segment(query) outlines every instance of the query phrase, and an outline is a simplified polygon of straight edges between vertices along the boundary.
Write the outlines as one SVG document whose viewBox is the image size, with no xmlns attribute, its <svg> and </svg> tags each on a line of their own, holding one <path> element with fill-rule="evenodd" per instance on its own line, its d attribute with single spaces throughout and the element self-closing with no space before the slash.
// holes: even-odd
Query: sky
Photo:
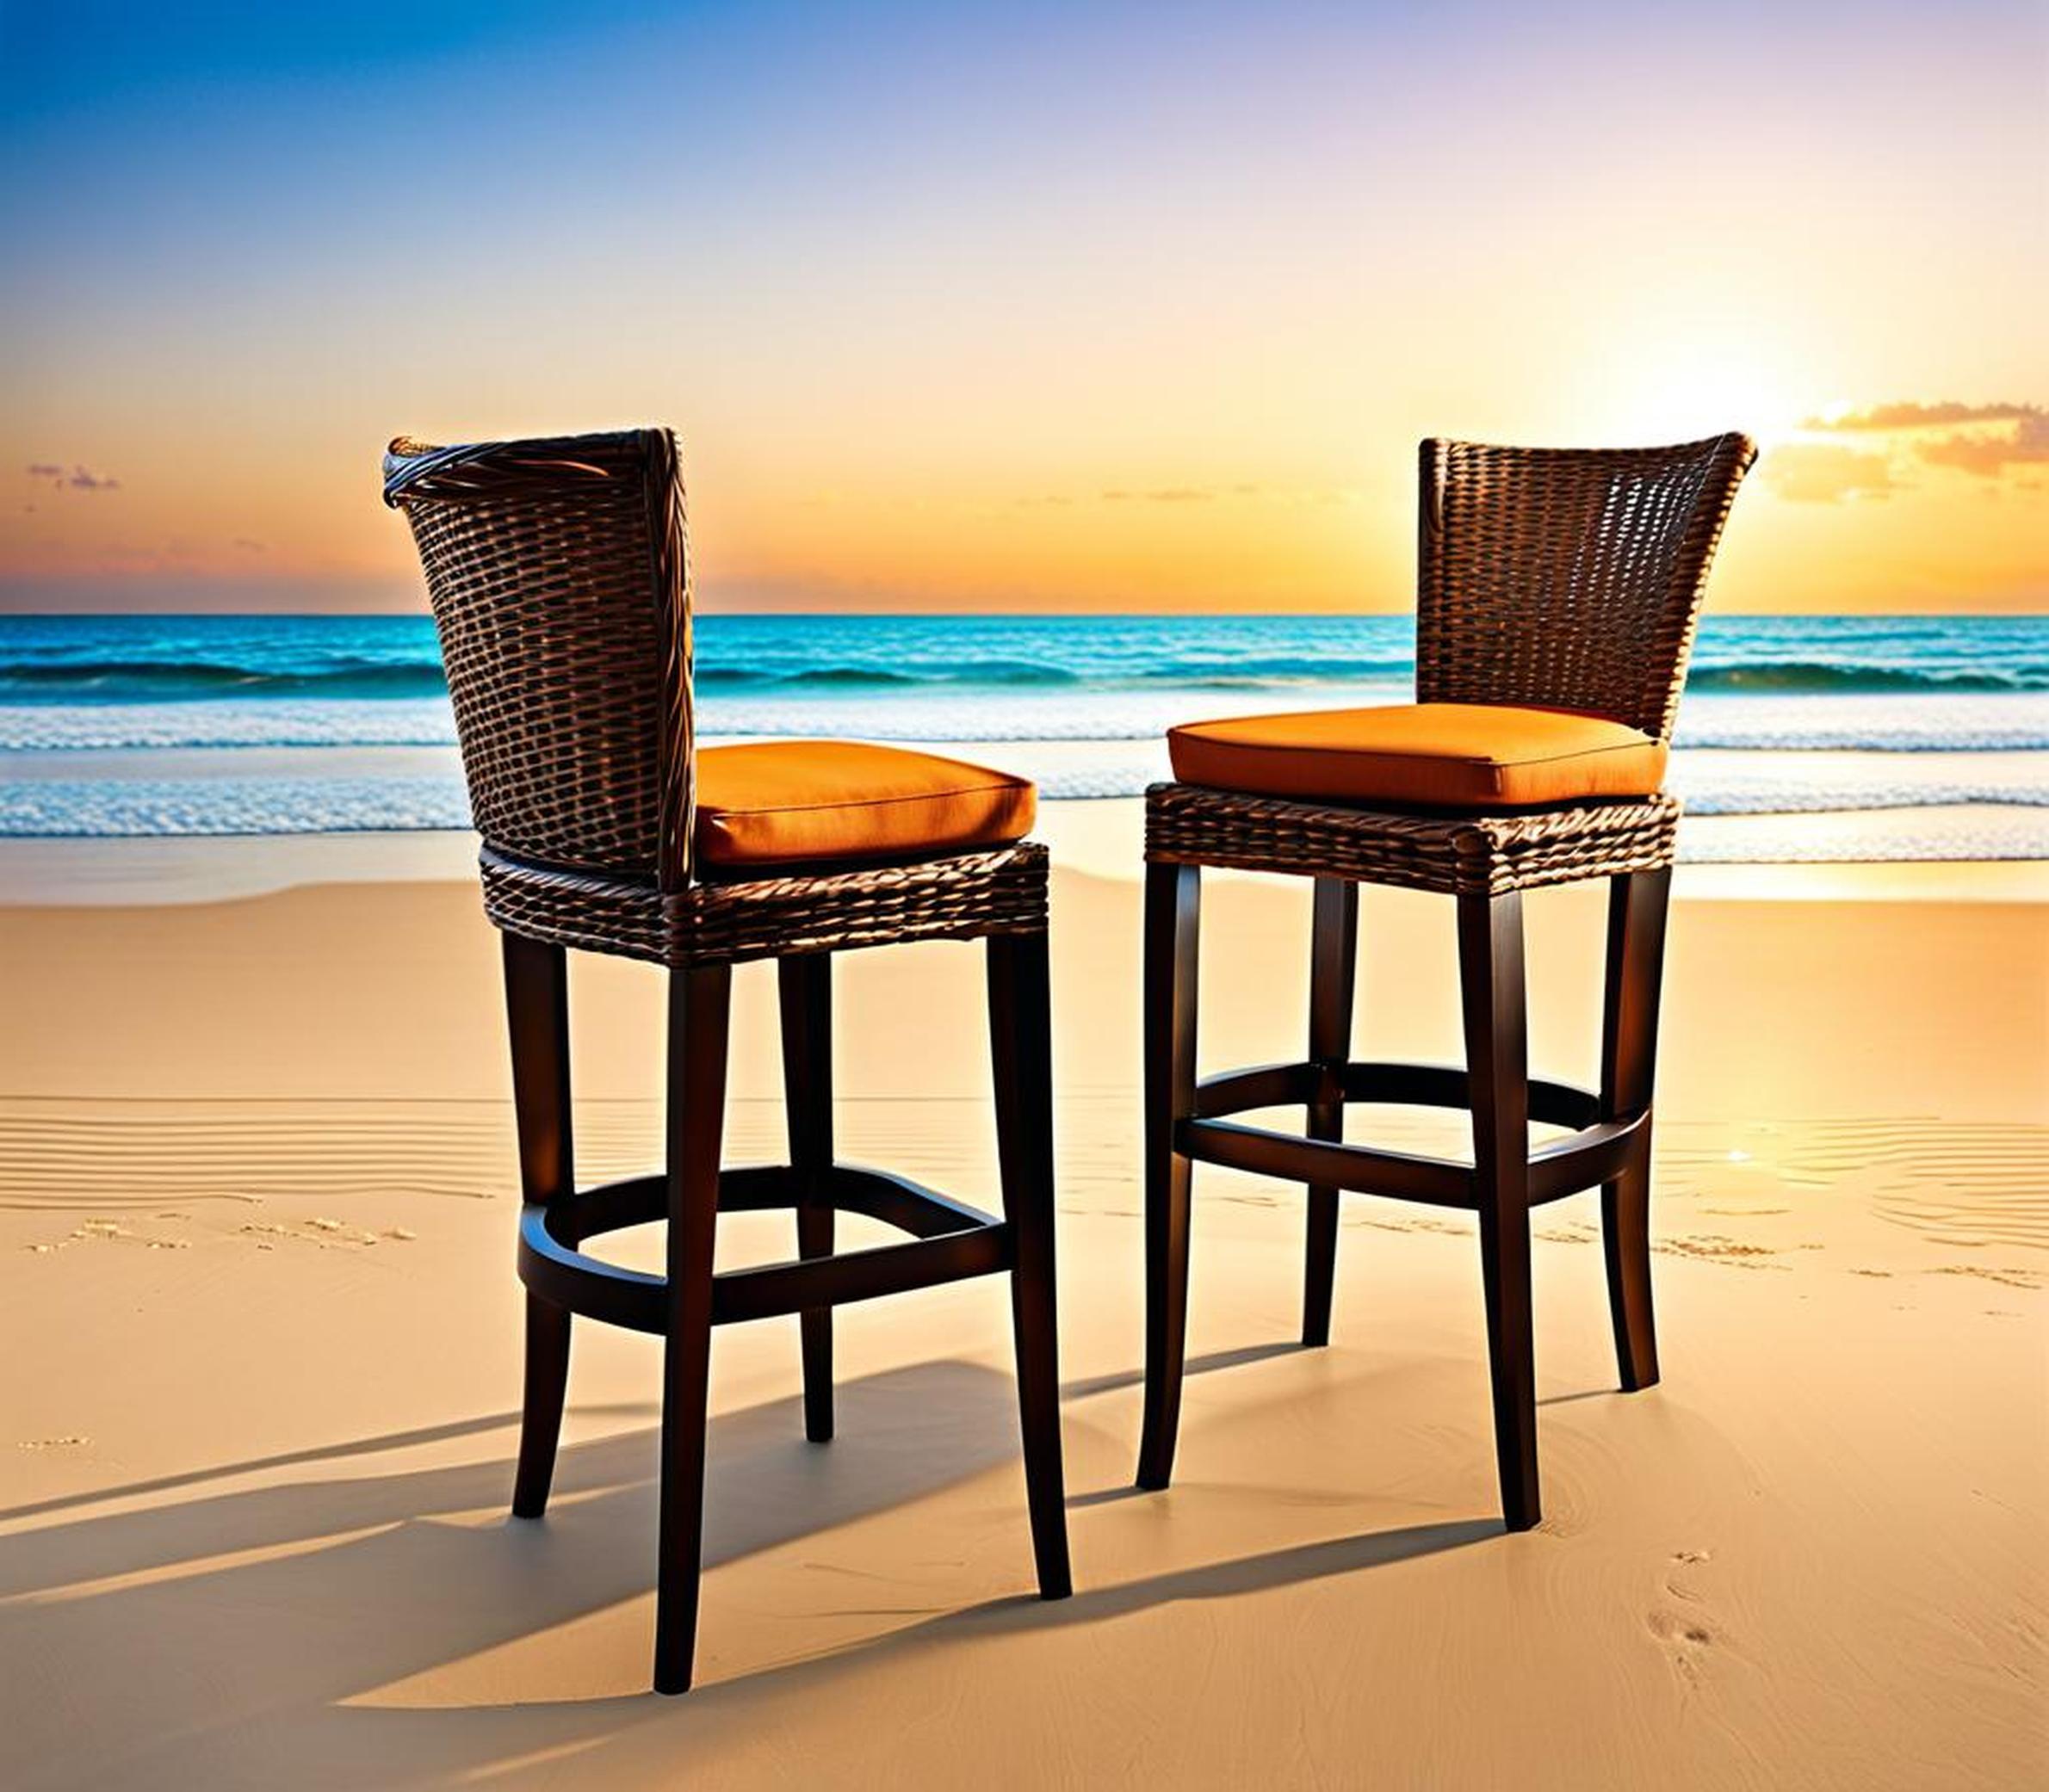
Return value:
<svg viewBox="0 0 2049 1792">
<path fill-rule="evenodd" d="M 1413 602 L 1415 444 L 1421 436 L 1617 446 L 1747 429 L 1767 448 L 1731 521 L 1711 602 L 1724 611 L 2049 609 L 2049 9 L 2017 3 L 1418 5 L 695 7 L 520 0 L 403 8 L 0 3 L 0 609 L 421 609 L 424 599 L 404 525 L 378 502 L 378 454 L 394 434 L 447 442 L 666 422 L 682 438 L 700 600 L 708 609 L 1402 610 Z"/>
</svg>

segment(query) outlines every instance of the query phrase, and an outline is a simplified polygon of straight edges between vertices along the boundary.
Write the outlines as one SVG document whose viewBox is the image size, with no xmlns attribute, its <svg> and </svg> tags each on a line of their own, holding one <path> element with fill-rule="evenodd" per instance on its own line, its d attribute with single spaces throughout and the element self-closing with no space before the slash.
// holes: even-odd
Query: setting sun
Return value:
<svg viewBox="0 0 2049 1792">
<path fill-rule="evenodd" d="M 975 12 L 908 14 L 893 32 L 769 10 L 684 22 L 630 7 L 579 24 L 457 12 L 442 29 L 295 31 L 280 12 L 217 67 L 199 27 L 183 50 L 103 88 L 84 27 L 22 15 L 11 120 L 10 268 L 0 602 L 13 608 L 418 609 L 400 541 L 360 488 L 362 442 L 669 421 L 683 434 L 706 608 L 1397 610 L 1411 600 L 1414 444 L 1425 435 L 1531 442 L 1677 441 L 1740 426 L 1766 447 L 1765 477 L 1732 531 L 1721 610 L 2017 610 L 2044 602 L 2049 497 L 2033 440 L 2007 459 L 1879 454 L 1876 438 L 1801 427 L 1904 403 L 2027 408 L 2049 397 L 2035 323 L 2044 290 L 2032 59 L 1991 47 L 2026 9 L 1868 22 L 1831 9 L 1751 21 L 1771 50 L 1641 13 L 1616 34 L 1596 9 L 1562 17 L 1282 14 L 1157 30 L 1116 10 L 1076 13 L 1047 34 Z M 455 177 L 420 118 L 531 119 Z M 290 103 L 257 72 L 266 57 L 342 94 L 334 112 Z M 404 141 L 432 163 L 397 177 L 365 145 Z M 1911 90 L 1921 127 L 1906 145 L 1893 102 Z"/>
</svg>

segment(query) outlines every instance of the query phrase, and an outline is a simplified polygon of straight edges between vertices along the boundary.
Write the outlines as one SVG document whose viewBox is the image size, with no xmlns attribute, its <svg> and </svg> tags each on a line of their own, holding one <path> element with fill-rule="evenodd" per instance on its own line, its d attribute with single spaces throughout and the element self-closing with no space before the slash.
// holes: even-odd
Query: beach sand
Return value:
<svg viewBox="0 0 2049 1792">
<path fill-rule="evenodd" d="M 716 1342 L 700 1689 L 679 1702 L 649 1696 L 659 1356 L 650 1339 L 581 1326 L 554 1507 L 544 1524 L 507 1520 L 519 1362 L 511 1136 L 496 953 L 457 841 L 282 850 L 15 848 L 1 874 L 0 959 L 0 1783 L 10 1787 L 931 1786 L 2015 1788 L 2049 1777 L 2049 934 L 2037 867 L 1681 870 L 1668 974 L 1655 1214 L 1663 1385 L 1617 1393 L 1591 1194 L 1544 1209 L 1536 1228 L 1544 1524 L 1510 1538 L 1497 1520 L 1476 1247 L 1461 1218 L 1348 1196 L 1332 1346 L 1298 1350 L 1301 1191 L 1210 1169 L 1198 1173 L 1190 1378 L 1174 1488 L 1133 1492 L 1142 1358 L 1135 804 L 1053 805 L 1062 1297 L 1074 1599 L 1034 1599 L 1000 1278 L 842 1310 L 839 1441 L 802 1442 L 794 1320 L 722 1330 Z M 978 953 L 938 944 L 849 957 L 839 973 L 841 1151 L 995 1204 Z M 1305 886 L 1213 876 L 1205 908 L 1204 1068 L 1300 1055 L 1306 968 Z M 659 1149 L 660 975 L 643 966 L 579 959 L 573 976 L 584 1178 L 652 1168 Z M 1359 1053 L 1458 1058 L 1449 905 L 1377 890 L 1365 895 Z M 1533 1063 L 1583 1079 L 1597 1045 L 1600 892 L 1530 898 Z M 780 1151 L 771 973 L 739 975 L 728 1159 Z M 785 1217 L 741 1215 L 721 1230 L 723 1264 L 789 1255 Z M 1365 1109 L 1353 1134 L 1459 1148 L 1455 1122 Z M 658 1241 L 625 1234 L 619 1254 L 652 1266 Z M 209 863 L 242 895 L 203 900 Z"/>
</svg>

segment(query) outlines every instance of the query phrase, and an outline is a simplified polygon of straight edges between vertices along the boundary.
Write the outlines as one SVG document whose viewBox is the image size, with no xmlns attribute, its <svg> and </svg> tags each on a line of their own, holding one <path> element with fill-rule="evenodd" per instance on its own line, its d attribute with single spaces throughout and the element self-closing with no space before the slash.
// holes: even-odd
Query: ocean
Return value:
<svg viewBox="0 0 2049 1792">
<path fill-rule="evenodd" d="M 0 616 L 0 837 L 264 834 L 461 828 L 468 819 L 432 624 L 425 616 Z M 697 620 L 696 678 L 701 738 L 858 738 L 984 748 L 1055 799 L 1134 795 L 1165 771 L 1162 730 L 1191 717 L 1407 701 L 1413 685 L 1413 618 L 1402 616 L 709 615 Z M 1753 817 L 1743 828 L 1689 825 L 1681 849 L 1694 858 L 2049 858 L 2049 617 L 1709 617 L 1703 625 L 1680 724 L 1672 781 L 1693 819 Z"/>
</svg>

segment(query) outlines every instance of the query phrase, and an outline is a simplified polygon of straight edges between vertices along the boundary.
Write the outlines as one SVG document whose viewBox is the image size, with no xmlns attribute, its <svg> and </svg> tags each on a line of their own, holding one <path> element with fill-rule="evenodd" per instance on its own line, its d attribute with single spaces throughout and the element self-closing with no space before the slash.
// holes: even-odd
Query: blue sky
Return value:
<svg viewBox="0 0 2049 1792">
<path fill-rule="evenodd" d="M 2015 604 L 2043 582 L 2029 424 L 1928 458 L 1920 436 L 1798 439 L 1804 418 L 1911 399 L 2027 406 L 2045 396 L 2044 16 L 2035 4 L 1643 7 L 725 8 L 516 3 L 423 9 L 70 6 L 0 11 L 4 153 L 1 454 L 115 481 L 89 504 L 28 491 L 0 516 L 0 602 L 232 586 L 223 601 L 417 602 L 399 541 L 364 497 L 364 448 L 400 430 L 461 436 L 666 419 L 684 429 L 712 602 L 1334 605 L 1402 601 L 1415 436 L 1635 441 L 1737 425 L 1782 441 L 1770 500 L 1730 545 L 1732 586 L 1752 608 L 1821 599 L 1824 572 L 1852 604 Z M 1142 518 L 1104 506 L 1105 491 L 1247 488 L 1263 504 Z"/>
</svg>

